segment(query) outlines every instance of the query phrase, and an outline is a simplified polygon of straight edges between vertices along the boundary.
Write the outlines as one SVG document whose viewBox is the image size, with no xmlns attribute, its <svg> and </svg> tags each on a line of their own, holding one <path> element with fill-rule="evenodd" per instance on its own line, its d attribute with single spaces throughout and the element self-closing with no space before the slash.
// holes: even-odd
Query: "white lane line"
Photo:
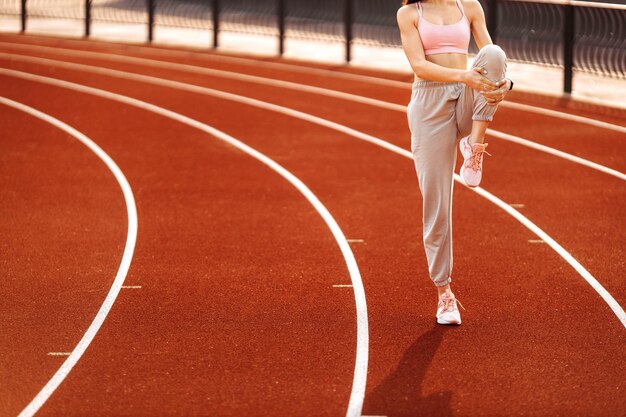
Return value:
<svg viewBox="0 0 626 417">
<path fill-rule="evenodd" d="M 338 98 L 393 110 L 405 111 L 405 106 L 371 98 L 320 87 L 270 78 L 229 71 L 215 69 L 186 64 L 135 57 L 119 54 L 75 50 L 71 49 L 42 46 L 33 47 L 10 43 L 0 42 L 0 46 L 21 50 L 45 49 L 49 50 L 60 51 L 66 56 L 73 56 L 81 58 L 89 57 L 117 62 L 136 64 L 158 68 L 176 70 L 196 74 L 205 75 L 264 85 Z"/>
<path fill-rule="evenodd" d="M 294 64 L 262 61 L 258 59 L 250 58 L 234 57 L 222 54 L 210 55 L 199 55 L 202 59 L 214 62 L 230 62 L 242 64 L 255 67 L 260 66 L 265 67 L 276 68 L 297 73 L 314 74 L 336 78 L 356 81 L 383 86 L 397 88 L 405 90 L 412 84 L 412 81 L 400 81 L 379 77 L 327 69 L 313 68 Z M 568 113 L 536 106 L 515 103 L 508 101 L 502 101 L 499 106 L 512 108 L 518 110 L 534 113 L 590 125 L 593 126 L 616 131 L 622 133 L 626 133 L 626 127 L 601 121 L 583 116 L 579 116 Z M 583 102 L 589 102 L 599 105 L 604 104 L 596 100 L 592 100 L 581 97 L 577 99 Z M 546 94 L 540 90 L 525 88 L 520 88 L 520 91 L 527 91 L 539 94 Z M 157 55 L 167 56 L 171 57 L 173 55 L 168 51 L 163 51 L 159 50 Z M 142 52 L 146 51 L 147 47 L 140 47 Z M 152 53 L 155 51 L 151 49 L 147 53 Z M 407 72 L 409 78 L 412 75 Z M 199 58 L 195 54 L 194 58 Z"/>
<path fill-rule="evenodd" d="M 44 49 L 60 51 L 65 55 L 98 57 L 113 61 L 134 63 L 161 68 L 165 68 L 232 79 L 254 83 L 269 85 L 348 100 L 387 109 L 405 112 L 406 106 L 368 97 L 347 93 L 341 91 L 270 78 L 251 75 L 237 72 L 212 69 L 204 67 L 146 58 L 132 57 L 124 54 L 77 50 L 66 48 L 37 45 L 28 45 L 10 42 L 0 42 L 0 46 L 23 50 Z M 502 101 L 500 106 L 589 125 L 622 133 L 626 133 L 626 127 L 590 118 L 535 106 L 506 101 Z M 396 87 L 406 90 L 412 83 L 408 82 L 403 82 L 356 74 L 345 73 L 329 70 L 323 70 L 325 75 L 331 74 L 337 78 L 347 78 L 364 82 Z M 294 72 L 318 73 L 317 69 L 308 68 L 303 71 L 293 70 L 293 65 L 253 60 L 255 66 L 269 64 L 273 66 L 287 66 Z M 218 55 L 218 59 L 213 60 L 234 62 L 244 59 Z M 203 59 L 212 55 L 202 55 Z M 296 69 L 301 68 L 295 65 Z"/>
<path fill-rule="evenodd" d="M 621 323 L 626 329 L 626 312 L 614 298 L 589 271 L 584 268 L 569 252 L 553 239 L 549 235 L 518 211 L 508 205 L 502 200 L 479 187 L 472 189 L 507 212 L 531 231 L 547 244 L 560 256 L 577 271 L 582 278 L 586 280 L 591 287 L 595 290 L 610 308 Z M 458 182 L 461 178 L 455 178 Z"/>
<path fill-rule="evenodd" d="M 406 112 L 406 106 L 323 88 L 310 86 L 304 86 L 294 83 L 266 78 L 233 73 L 226 71 L 221 71 L 196 67 L 200 69 L 196 72 L 227 78 L 284 88 L 291 89 L 333 97 L 404 113 Z M 626 181 L 626 175 L 621 172 L 568 153 L 516 136 L 497 131 L 489 128 L 486 133 L 497 138 L 511 142 L 550 154 L 604 173 Z M 29 62 L 46 62 L 70 69 L 98 69 L 99 67 L 25 55 L 16 54 L 0 53 L 0 57 L 6 56 L 12 59 Z M 175 68 L 189 72 L 190 65 L 171 63 L 167 64 L 160 61 L 153 61 L 161 64 L 155 66 L 163 68 Z M 151 61 L 138 58 L 127 57 L 123 59 L 118 56 L 115 60 L 132 62 Z M 104 71 L 111 71 L 124 74 L 133 74 L 150 79 L 156 78 L 112 69 L 100 68 Z M 108 56 L 109 54 L 90 52 L 85 53 L 85 55 L 101 55 Z M 67 50 L 77 55 L 83 55 L 72 50 Z"/>
<path fill-rule="evenodd" d="M 592 126 L 615 131 L 621 133 L 626 133 L 626 127 L 590 118 L 557 111 L 549 109 L 508 101 L 504 101 L 499 104 L 514 109 L 534 113 L 542 115 L 590 125 Z"/>
<path fill-rule="evenodd" d="M 626 174 L 616 170 L 607 167 L 559 150 L 552 148 L 515 136 L 493 130 L 488 128 L 486 134 L 508 141 L 516 143 L 534 149 L 562 158 L 615 177 L 624 181 L 626 181 Z"/>
<path fill-rule="evenodd" d="M 63 122 L 51 116 L 33 108 L 1 96 L 0 103 L 24 112 L 42 120 L 62 130 L 82 143 L 101 159 L 115 177 L 122 191 L 127 209 L 128 227 L 126 242 L 122 259 L 115 279 L 104 301 L 92 322 L 75 348 L 52 377 L 20 414 L 18 417 L 30 417 L 35 414 L 64 380 L 85 352 L 99 330 L 112 307 L 126 278 L 132 259 L 137 237 L 137 214 L 135 200 L 130 185 L 122 172 L 115 162 L 94 142 L 82 133 Z"/>
<path fill-rule="evenodd" d="M 50 356 L 70 356 L 71 354 L 71 352 L 48 352 L 47 355 Z"/>
<path fill-rule="evenodd" d="M 129 79 L 186 91 L 217 97 L 282 114 L 332 129 L 363 141 L 371 143 L 412 160 L 411 152 L 381 139 L 334 122 L 303 112 L 259 100 L 198 86 L 173 81 L 114 70 L 93 67 L 76 64 L 72 64 L 73 68 L 120 78 Z M 597 280 L 568 252 L 541 229 L 518 211 L 494 195 L 480 187 L 469 189 L 477 193 L 505 211 L 546 242 L 587 281 L 608 305 L 625 328 L 626 326 L 626 314 L 619 304 Z M 6 69 L 1 69 L 0 73 L 21 77 L 41 77 L 28 73 Z M 463 182 L 458 175 L 454 173 L 454 179 L 464 186 Z M 51 64 L 56 66 L 57 61 L 47 60 Z M 66 64 L 61 62 L 59 66 Z"/>
<path fill-rule="evenodd" d="M 241 64 L 249 66 L 270 68 L 305 74 L 315 74 L 323 76 L 330 76 L 334 78 L 352 80 L 405 89 L 408 82 L 398 81 L 383 78 L 337 71 L 320 68 L 316 68 L 283 62 L 275 62 L 258 59 L 231 56 L 223 52 L 215 54 L 198 54 L 195 50 L 192 54 L 194 58 L 212 62 L 228 62 Z M 137 52 L 170 57 L 187 58 L 191 55 L 189 52 L 174 50 L 163 50 L 155 48 L 148 48 L 137 45 L 124 45 L 127 49 L 132 49 Z M 85 42 L 63 39 L 67 43 L 77 43 L 85 47 Z M 22 43 L 6 42 L 1 42 L 1 44 L 6 44 L 23 45 Z M 59 47 L 44 46 L 47 48 L 66 49 Z M 43 45 L 29 44 L 39 47 Z"/>
<path fill-rule="evenodd" d="M 303 182 L 279 164 L 265 155 L 235 138 L 206 124 L 169 110 L 140 100 L 103 90 L 78 84 L 47 77 L 40 76 L 24 72 L 0 68 L 0 74 L 7 75 L 27 80 L 51 85 L 97 96 L 129 105 L 158 114 L 202 131 L 233 146 L 269 167 L 295 187 L 311 204 L 327 224 L 337 243 L 343 255 L 352 282 L 355 299 L 357 322 L 357 340 L 355 366 L 352 389 L 349 402 L 347 417 L 356 417 L 361 415 L 365 391 L 368 361 L 369 338 L 367 308 L 364 288 L 358 266 L 348 243 L 341 229 L 329 211 Z"/>
</svg>

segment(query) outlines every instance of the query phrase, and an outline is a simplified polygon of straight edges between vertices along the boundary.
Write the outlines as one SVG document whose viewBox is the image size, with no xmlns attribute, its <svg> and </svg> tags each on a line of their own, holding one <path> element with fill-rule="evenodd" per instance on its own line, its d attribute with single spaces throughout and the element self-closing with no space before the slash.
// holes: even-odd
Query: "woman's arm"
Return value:
<svg viewBox="0 0 626 417">
<path fill-rule="evenodd" d="M 476 44 L 479 49 L 487 45 L 493 44 L 492 40 L 487 30 L 484 12 L 481 5 L 478 0 L 466 0 L 464 3 L 464 8 L 467 17 L 470 23 L 470 28 Z"/>
<path fill-rule="evenodd" d="M 492 40 L 487 29 L 485 15 L 482 7 L 478 0 L 466 0 L 464 3 L 464 8 L 467 17 L 470 22 L 471 29 L 475 42 L 479 49 L 487 45 L 493 44 Z M 483 94 L 489 104 L 494 105 L 503 100 L 505 95 L 510 89 L 511 85 L 511 81 L 505 78 L 497 83 L 498 87 L 496 90 L 488 91 Z"/>
<path fill-rule="evenodd" d="M 397 13 L 397 19 L 402 41 L 403 49 L 414 72 L 419 78 L 428 80 L 450 82 L 463 82 L 473 89 L 485 91 L 493 90 L 498 88 L 497 84 L 492 82 L 481 74 L 485 70 L 481 68 L 476 68 L 468 71 L 444 67 L 433 63 L 426 60 L 423 45 L 416 25 L 417 17 L 417 11 L 414 7 L 408 6 L 402 6 Z"/>
</svg>

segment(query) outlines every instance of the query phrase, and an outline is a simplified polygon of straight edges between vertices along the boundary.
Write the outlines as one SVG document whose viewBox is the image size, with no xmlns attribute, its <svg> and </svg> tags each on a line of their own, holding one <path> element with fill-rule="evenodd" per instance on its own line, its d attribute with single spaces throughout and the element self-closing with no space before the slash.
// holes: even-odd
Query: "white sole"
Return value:
<svg viewBox="0 0 626 417">
<path fill-rule="evenodd" d="M 458 322 L 454 321 L 456 322 L 442 321 L 444 320 L 437 319 L 437 323 L 443 325 L 461 325 L 461 321 Z"/>
<path fill-rule="evenodd" d="M 481 184 L 473 185 L 468 185 L 463 176 L 464 167 L 462 164 L 459 174 L 460 176 L 463 184 L 468 187 L 471 188 L 475 188 L 479 186 Z"/>
</svg>

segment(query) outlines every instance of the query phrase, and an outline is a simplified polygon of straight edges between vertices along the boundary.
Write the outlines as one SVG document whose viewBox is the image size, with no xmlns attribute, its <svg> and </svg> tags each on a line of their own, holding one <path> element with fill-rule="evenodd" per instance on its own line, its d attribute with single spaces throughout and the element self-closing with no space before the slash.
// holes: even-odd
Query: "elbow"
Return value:
<svg viewBox="0 0 626 417">
<path fill-rule="evenodd" d="M 412 66 L 413 71 L 417 77 L 422 78 L 425 74 L 425 60 L 419 60 L 421 61 L 416 61 L 411 63 L 411 68 Z"/>
</svg>

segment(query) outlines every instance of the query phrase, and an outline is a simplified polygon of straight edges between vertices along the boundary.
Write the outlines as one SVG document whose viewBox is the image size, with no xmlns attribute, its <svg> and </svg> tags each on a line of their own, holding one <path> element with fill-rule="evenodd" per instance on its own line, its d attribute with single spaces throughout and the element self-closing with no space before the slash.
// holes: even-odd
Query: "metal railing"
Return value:
<svg viewBox="0 0 626 417">
<path fill-rule="evenodd" d="M 488 28 L 494 42 L 499 44 L 511 58 L 519 61 L 539 63 L 563 68 L 563 90 L 568 93 L 572 91 L 573 69 L 622 78 L 626 78 L 626 5 L 578 1 L 558 0 L 490 0 L 487 8 Z"/>
<path fill-rule="evenodd" d="M 148 42 L 154 40 L 154 26 L 169 26 L 193 28 L 211 31 L 213 48 L 219 47 L 219 33 L 224 32 L 238 32 L 278 37 L 278 55 L 285 53 L 285 38 L 301 38 L 345 42 L 345 61 L 351 61 L 353 44 L 361 44 L 399 47 L 400 39 L 395 18 L 400 1 L 377 0 L 118 0 L 0 0 L 0 14 L 13 14 L 19 6 L 22 32 L 26 30 L 27 17 L 53 17 L 85 20 L 85 37 L 90 35 L 92 21 L 136 23 L 148 25 Z M 509 59 L 564 68 L 563 92 L 571 92 L 574 71 L 581 71 L 626 79 L 626 5 L 566 0 L 480 0 L 486 13 L 488 27 L 493 40 L 505 50 Z M 477 52 L 472 41 L 471 52 Z"/>
</svg>

